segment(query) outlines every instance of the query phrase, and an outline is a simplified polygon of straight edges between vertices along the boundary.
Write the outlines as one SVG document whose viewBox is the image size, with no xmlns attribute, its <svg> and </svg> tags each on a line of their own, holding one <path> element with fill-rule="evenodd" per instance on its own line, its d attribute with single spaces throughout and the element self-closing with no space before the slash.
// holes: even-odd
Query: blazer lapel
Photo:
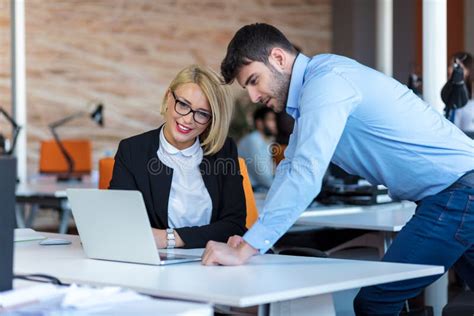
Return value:
<svg viewBox="0 0 474 316">
<path fill-rule="evenodd" d="M 151 198 L 153 205 L 154 214 L 151 214 L 155 221 L 152 225 L 162 229 L 168 228 L 168 203 L 173 173 L 173 170 L 162 163 L 158 158 L 157 153 L 159 146 L 159 137 L 162 126 L 160 127 L 153 143 L 149 150 L 147 164 L 146 168 L 149 180 L 151 194 Z"/>
<path fill-rule="evenodd" d="M 212 209 L 211 222 L 214 222 L 217 218 L 217 211 L 219 204 L 219 185 L 217 177 L 214 170 L 215 168 L 215 157 L 211 156 L 205 156 L 202 161 L 199 167 L 202 175 L 203 181 L 207 189 L 212 201 Z"/>
</svg>

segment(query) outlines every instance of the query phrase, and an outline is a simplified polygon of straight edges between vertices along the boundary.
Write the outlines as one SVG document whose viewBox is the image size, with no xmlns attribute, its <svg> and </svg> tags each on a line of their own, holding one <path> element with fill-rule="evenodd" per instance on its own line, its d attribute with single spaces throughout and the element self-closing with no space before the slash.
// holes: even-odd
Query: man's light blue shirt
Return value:
<svg viewBox="0 0 474 316">
<path fill-rule="evenodd" d="M 467 172 L 474 169 L 474 142 L 432 107 L 419 98 L 409 89 L 394 79 L 345 57 L 329 54 L 318 55 L 312 58 L 299 54 L 293 66 L 286 110 L 295 120 L 295 126 L 285 153 L 285 158 L 277 168 L 275 177 L 258 220 L 244 236 L 244 240 L 263 254 L 289 229 L 320 191 L 323 176 L 330 161 L 352 174 L 360 175 L 371 183 L 385 185 L 393 199 L 417 201 L 442 191 Z"/>
</svg>

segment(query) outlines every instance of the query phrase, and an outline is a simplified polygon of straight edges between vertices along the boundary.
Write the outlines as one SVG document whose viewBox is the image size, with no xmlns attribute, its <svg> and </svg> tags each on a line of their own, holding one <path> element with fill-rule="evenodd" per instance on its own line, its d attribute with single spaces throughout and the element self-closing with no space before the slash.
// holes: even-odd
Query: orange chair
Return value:
<svg viewBox="0 0 474 316">
<path fill-rule="evenodd" d="M 246 164 L 244 159 L 239 158 L 239 163 L 241 175 L 243 176 L 243 184 L 246 203 L 247 216 L 246 221 L 246 227 L 250 228 L 258 218 L 258 212 L 253 191 L 248 174 Z M 110 157 L 104 158 L 99 161 L 99 189 L 108 189 L 110 181 L 112 178 L 113 169 L 114 165 L 114 159 Z"/>
<path fill-rule="evenodd" d="M 243 185 L 246 202 L 246 212 L 247 210 L 246 224 L 247 230 L 254 224 L 258 217 L 258 210 L 256 206 L 255 198 L 249 177 L 247 167 L 244 159 L 239 157 L 239 163 L 241 175 L 243 176 Z"/>
<path fill-rule="evenodd" d="M 68 167 L 66 160 L 61 152 L 59 147 L 54 140 L 41 141 L 40 153 L 39 172 L 45 174 L 60 174 L 67 173 Z M 74 167 L 73 174 L 90 174 L 92 169 L 92 146 L 90 141 L 80 139 L 74 140 L 63 140 L 62 143 L 74 161 Z"/>
<path fill-rule="evenodd" d="M 276 165 L 278 165 L 284 158 L 284 152 L 287 146 L 288 145 L 279 145 L 274 149 L 273 158 Z"/>
<path fill-rule="evenodd" d="M 114 165 L 114 158 L 110 157 L 106 157 L 99 160 L 99 189 L 108 189 L 112 178 Z"/>
</svg>

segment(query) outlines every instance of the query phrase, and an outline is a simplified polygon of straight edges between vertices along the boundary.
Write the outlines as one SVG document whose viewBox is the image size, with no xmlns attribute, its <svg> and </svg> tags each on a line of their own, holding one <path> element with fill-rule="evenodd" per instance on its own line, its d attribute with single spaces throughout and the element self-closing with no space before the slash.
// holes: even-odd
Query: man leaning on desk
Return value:
<svg viewBox="0 0 474 316">
<path fill-rule="evenodd" d="M 284 35 L 275 27 L 265 24 L 253 24 L 242 27 L 231 41 L 220 69 L 227 83 L 236 81 L 247 91 L 252 101 L 262 103 L 278 112 L 285 110 L 295 118 L 295 127 L 285 154 L 285 159 L 277 168 L 276 175 L 258 220 L 243 237 L 231 237 L 227 244 L 209 241 L 203 257 L 203 264 L 239 265 L 244 263 L 253 255 L 266 252 L 293 224 L 321 189 L 322 178 L 330 161 L 352 174 L 360 175 L 372 183 L 385 185 L 394 199 L 417 201 L 418 206 L 415 215 L 400 232 L 382 261 L 442 265 L 447 269 L 454 267 L 470 288 L 474 287 L 474 142 L 433 108 L 396 80 L 345 57 L 329 54 L 318 55 L 311 58 L 297 52 Z M 399 313 L 405 300 L 418 294 L 422 289 L 436 280 L 438 276 L 362 288 L 355 300 L 354 307 L 358 315 L 379 314 L 390 315 Z"/>
</svg>

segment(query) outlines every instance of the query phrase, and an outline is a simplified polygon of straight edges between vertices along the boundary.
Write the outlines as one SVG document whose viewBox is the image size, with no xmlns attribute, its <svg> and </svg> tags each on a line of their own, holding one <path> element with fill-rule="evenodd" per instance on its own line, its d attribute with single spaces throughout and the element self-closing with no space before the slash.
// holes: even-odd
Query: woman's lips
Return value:
<svg viewBox="0 0 474 316">
<path fill-rule="evenodd" d="M 176 129 L 179 133 L 184 134 L 188 134 L 193 130 L 189 128 L 178 123 L 176 123 Z"/>
</svg>

